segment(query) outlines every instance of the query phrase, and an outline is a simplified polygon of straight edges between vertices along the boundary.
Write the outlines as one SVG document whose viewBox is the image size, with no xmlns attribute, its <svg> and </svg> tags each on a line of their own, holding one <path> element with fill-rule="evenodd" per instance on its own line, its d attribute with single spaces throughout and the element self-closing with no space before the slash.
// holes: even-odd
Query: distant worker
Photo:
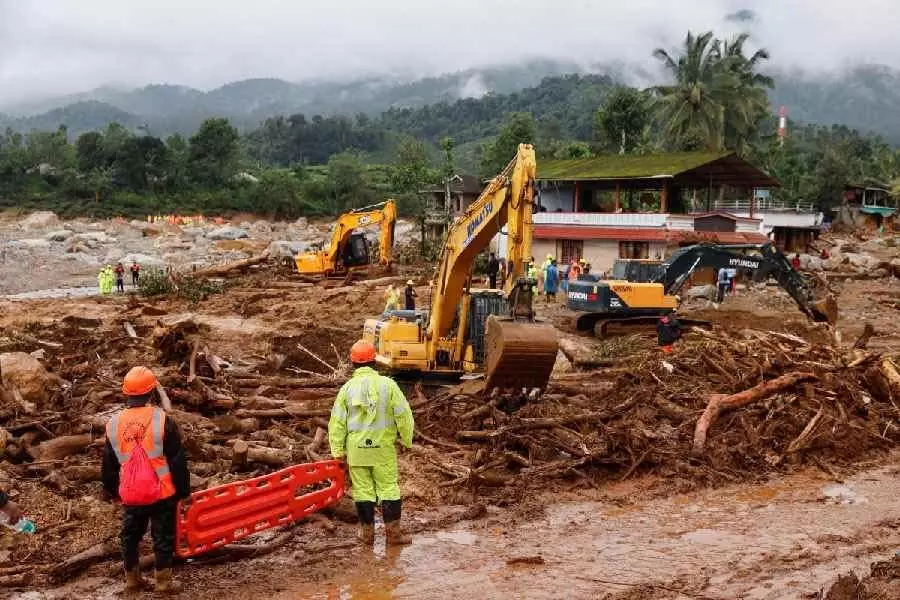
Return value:
<svg viewBox="0 0 900 600">
<path fill-rule="evenodd" d="M 499 261 L 500 268 L 499 271 L 499 280 L 500 288 L 504 288 L 509 274 L 509 267 L 505 258 L 500 258 Z"/>
<path fill-rule="evenodd" d="M 107 265 L 105 269 L 106 273 L 105 280 L 106 290 L 106 294 L 111 294 L 113 291 L 115 276 L 113 267 L 111 265 Z"/>
<path fill-rule="evenodd" d="M 190 497 L 188 465 L 178 426 L 161 408 L 151 405 L 158 382 L 152 371 L 145 367 L 134 367 L 125 376 L 122 387 L 126 400 L 125 408 L 111 418 L 106 427 L 106 441 L 101 473 L 104 489 L 111 498 L 120 500 L 124 507 L 121 536 L 123 559 L 126 575 L 126 592 L 137 591 L 147 585 L 140 575 L 139 547 L 149 522 L 155 559 L 155 592 L 178 593 L 182 587 L 172 580 L 171 564 L 176 542 L 176 510 L 178 501 Z"/>
<path fill-rule="evenodd" d="M 717 298 L 716 302 L 720 304 L 724 301 L 724 297 L 730 286 L 728 274 L 728 269 L 722 266 L 717 273 Z"/>
<path fill-rule="evenodd" d="M 489 285 L 490 289 L 497 289 L 497 280 L 500 269 L 500 263 L 494 252 L 491 252 L 487 265 L 487 272 L 489 280 Z"/>
<path fill-rule="evenodd" d="M 827 248 L 823 248 L 820 253 L 820 257 L 822 260 L 826 260 L 830 259 L 830 254 Z"/>
<path fill-rule="evenodd" d="M 140 270 L 140 266 L 135 259 L 130 267 L 131 274 L 133 287 L 137 287 L 139 283 Z"/>
<path fill-rule="evenodd" d="M 795 253 L 794 257 L 791 260 L 791 265 L 795 271 L 799 271 L 801 267 L 801 263 L 800 258 L 798 253 Z"/>
<path fill-rule="evenodd" d="M 399 294 L 397 289 L 391 284 L 389 284 L 384 294 L 386 302 L 384 312 L 386 314 L 395 310 L 399 310 Z"/>
<path fill-rule="evenodd" d="M 569 281 L 576 281 L 582 273 L 582 267 L 583 259 L 579 260 L 573 257 L 570 264 L 569 268 L 568 277 Z"/>
<path fill-rule="evenodd" d="M 536 283 L 538 280 L 538 274 L 536 266 L 534 257 L 532 256 L 529 261 L 526 265 L 525 272 L 527 278 L 535 281 Z M 537 285 L 532 285 L 532 294 L 535 295 L 537 294 Z"/>
<path fill-rule="evenodd" d="M 106 295 L 106 269 L 104 268 L 99 271 L 97 278 L 98 292 L 102 295 Z"/>
<path fill-rule="evenodd" d="M 413 280 L 408 280 L 404 291 L 405 297 L 405 310 L 415 310 L 415 298 L 417 298 L 417 294 L 415 290 Z"/>
<path fill-rule="evenodd" d="M 586 275 L 590 274 L 591 268 L 591 264 L 586 261 L 586 260 L 582 258 L 579 262 L 580 262 L 582 270 L 582 274 Z"/>
<path fill-rule="evenodd" d="M 542 264 L 538 273 L 538 283 L 539 293 L 543 293 L 545 290 L 545 284 L 547 277 L 547 272 L 553 260 L 552 254 L 548 254 L 546 260 Z"/>
<path fill-rule="evenodd" d="M 555 299 L 559 284 L 559 275 L 555 259 L 551 259 L 550 263 L 545 273 L 544 290 L 548 300 Z"/>
<path fill-rule="evenodd" d="M 122 263 L 118 262 L 114 270 L 116 287 L 116 291 L 120 293 L 124 293 L 124 279 L 125 269 Z"/>
<path fill-rule="evenodd" d="M 728 286 L 728 291 L 730 295 L 735 296 L 736 287 L 737 269 L 733 268 L 729 268 L 727 269 L 729 288 Z"/>
<path fill-rule="evenodd" d="M 411 538 L 401 532 L 401 493 L 398 483 L 397 442 L 410 449 L 412 445 L 414 422 L 412 411 L 403 393 L 393 380 L 374 371 L 376 348 L 369 342 L 361 340 L 352 345 L 349 358 L 355 369 L 351 378 L 339 391 L 332 409 L 328 430 L 331 453 L 335 459 L 343 459 L 347 462 L 352 488 L 352 494 L 360 523 L 359 538 L 365 545 L 374 544 L 374 523 L 376 506 L 380 501 L 388 546 L 410 544 Z"/>
<path fill-rule="evenodd" d="M 674 343 L 678 341 L 682 337 L 681 323 L 677 320 L 675 310 L 671 313 L 663 316 L 657 321 L 658 344 L 663 353 L 667 354 L 672 352 Z"/>
</svg>

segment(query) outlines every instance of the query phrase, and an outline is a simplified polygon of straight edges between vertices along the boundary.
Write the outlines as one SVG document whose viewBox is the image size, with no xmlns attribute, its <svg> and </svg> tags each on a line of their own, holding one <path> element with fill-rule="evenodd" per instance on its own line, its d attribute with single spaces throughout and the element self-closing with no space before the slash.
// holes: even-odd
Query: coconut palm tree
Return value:
<svg viewBox="0 0 900 600">
<path fill-rule="evenodd" d="M 686 37 L 682 54 L 675 58 L 662 48 L 655 50 L 654 54 L 674 78 L 674 83 L 653 88 L 657 98 L 657 117 L 663 127 L 663 134 L 668 144 L 683 149 L 702 147 L 713 149 L 731 148 L 741 151 L 745 150 L 747 140 L 756 129 L 760 119 L 769 107 L 764 87 L 772 87 L 772 79 L 757 72 L 757 66 L 770 56 L 765 50 L 758 50 L 749 58 L 744 55 L 744 46 L 749 36 L 742 34 L 727 42 L 716 39 L 711 31 L 696 36 L 690 31 Z"/>
</svg>

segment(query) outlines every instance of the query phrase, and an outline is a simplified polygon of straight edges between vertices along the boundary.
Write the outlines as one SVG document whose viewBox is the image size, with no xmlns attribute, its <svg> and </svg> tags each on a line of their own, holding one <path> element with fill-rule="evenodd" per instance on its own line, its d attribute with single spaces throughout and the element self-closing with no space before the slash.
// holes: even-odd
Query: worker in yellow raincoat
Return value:
<svg viewBox="0 0 900 600">
<path fill-rule="evenodd" d="M 333 406 L 329 423 L 329 440 L 332 456 L 347 461 L 352 488 L 352 494 L 360 524 L 359 538 L 364 544 L 371 545 L 374 541 L 374 521 L 376 504 L 380 501 L 385 526 L 386 544 L 390 546 L 409 544 L 412 540 L 400 530 L 401 494 L 398 482 L 397 441 L 407 448 L 412 446 L 414 423 L 412 411 L 401 389 L 392 379 L 375 372 L 376 349 L 370 342 L 360 340 L 351 347 L 350 359 L 355 369 L 351 378 L 340 390 Z"/>
</svg>

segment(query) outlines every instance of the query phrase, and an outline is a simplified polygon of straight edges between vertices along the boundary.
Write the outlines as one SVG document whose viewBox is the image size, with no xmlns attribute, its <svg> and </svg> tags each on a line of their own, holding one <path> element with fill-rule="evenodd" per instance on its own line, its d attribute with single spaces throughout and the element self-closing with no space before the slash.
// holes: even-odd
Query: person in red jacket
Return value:
<svg viewBox="0 0 900 600">
<path fill-rule="evenodd" d="M 791 260 L 791 264 L 793 268 L 795 271 L 799 271 L 801 266 L 801 263 L 799 255 L 795 253 L 794 257 Z"/>
<path fill-rule="evenodd" d="M 137 287 L 139 282 L 140 268 L 139 264 L 135 261 L 131 264 L 130 269 L 131 274 L 133 287 Z"/>
<path fill-rule="evenodd" d="M 171 566 L 176 542 L 176 517 L 178 500 L 190 497 L 189 475 L 186 457 L 178 427 L 161 408 L 151 405 L 158 383 L 152 371 L 145 367 L 134 367 L 125 375 L 122 390 L 126 398 L 126 408 L 111 418 L 106 427 L 106 441 L 101 473 L 104 490 L 113 499 L 119 499 L 121 473 L 138 443 L 142 445 L 159 481 L 159 500 L 153 504 L 136 506 L 125 505 L 121 535 L 123 557 L 126 574 L 126 591 L 137 591 L 148 584 L 141 578 L 139 562 L 139 545 L 150 524 L 155 560 L 155 591 L 163 593 L 177 593 L 181 588 L 172 578 Z"/>
</svg>

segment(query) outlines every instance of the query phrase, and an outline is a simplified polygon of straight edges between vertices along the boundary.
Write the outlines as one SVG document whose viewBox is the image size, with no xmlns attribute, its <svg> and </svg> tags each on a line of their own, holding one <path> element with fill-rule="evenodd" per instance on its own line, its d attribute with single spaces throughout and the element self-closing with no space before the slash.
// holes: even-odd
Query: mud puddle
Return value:
<svg viewBox="0 0 900 600">
<path fill-rule="evenodd" d="M 797 598 L 831 584 L 837 574 L 852 569 L 865 574 L 871 561 L 891 555 L 900 545 L 900 505 L 896 501 L 900 487 L 895 468 L 883 467 L 854 477 L 838 485 L 815 472 L 796 475 L 761 486 L 743 485 L 641 503 L 566 503 L 548 507 L 544 517 L 534 522 L 507 526 L 502 521 L 472 524 L 469 528 L 416 536 L 413 545 L 395 552 L 378 547 L 368 554 L 360 553 L 355 568 L 309 584 L 282 580 L 282 591 L 270 596 L 282 600 L 305 598 L 368 600 L 387 598 L 434 599 L 452 597 L 531 598 L 598 598 L 607 593 L 622 593 L 638 585 L 654 584 L 709 598 L 759 600 Z M 659 597 L 680 597 L 668 590 Z"/>
<path fill-rule="evenodd" d="M 86 286 L 88 287 L 55 288 L 39 290 L 7 295 L 0 297 L 0 299 L 15 301 L 52 299 L 78 298 L 99 295 L 99 288 L 95 286 Z"/>
</svg>

